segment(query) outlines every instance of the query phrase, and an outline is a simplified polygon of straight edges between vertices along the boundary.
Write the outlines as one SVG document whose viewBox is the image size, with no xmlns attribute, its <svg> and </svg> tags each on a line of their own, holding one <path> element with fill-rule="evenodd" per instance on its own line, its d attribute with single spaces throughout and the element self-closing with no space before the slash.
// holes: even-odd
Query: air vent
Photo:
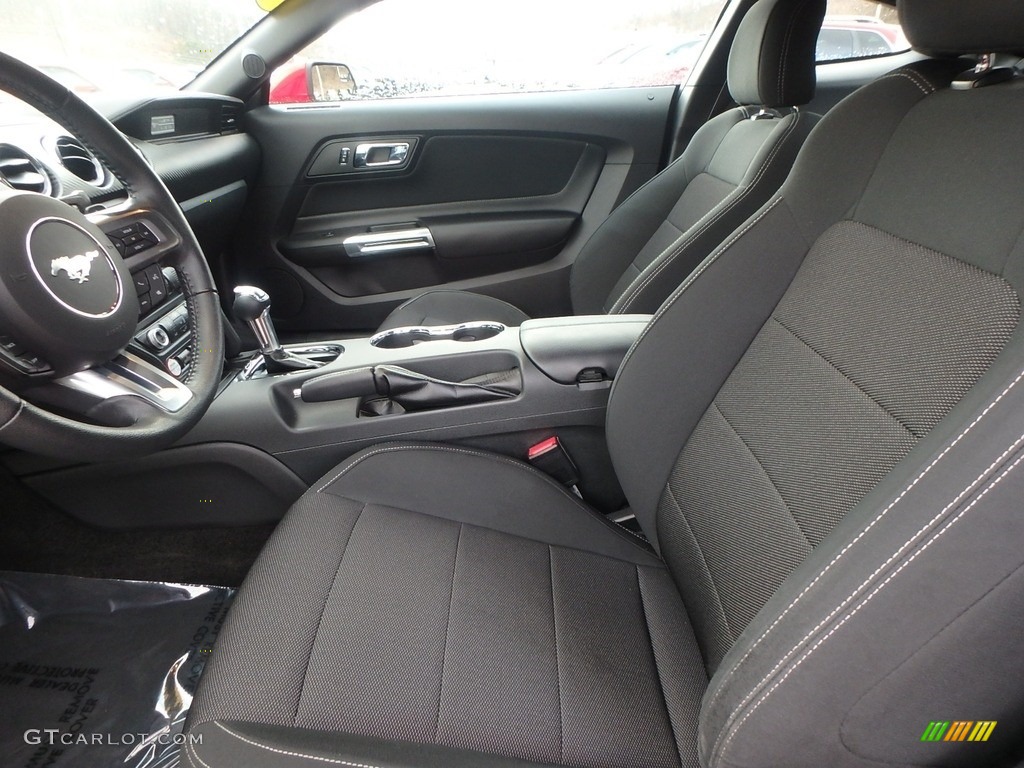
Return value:
<svg viewBox="0 0 1024 768">
<path fill-rule="evenodd" d="M 240 110 L 238 106 L 233 104 L 225 104 L 221 106 L 221 133 L 233 133 L 238 131 L 238 125 Z"/>
<path fill-rule="evenodd" d="M 46 194 L 50 194 L 52 188 L 49 176 L 35 160 L 21 149 L 8 144 L 0 144 L 0 175 L 11 186 L 19 190 Z"/>
<path fill-rule="evenodd" d="M 55 151 L 63 166 L 70 172 L 79 178 L 91 184 L 98 185 L 102 184 L 104 177 L 103 168 L 92 154 L 77 140 L 68 136 L 61 136 L 55 140 Z"/>
</svg>

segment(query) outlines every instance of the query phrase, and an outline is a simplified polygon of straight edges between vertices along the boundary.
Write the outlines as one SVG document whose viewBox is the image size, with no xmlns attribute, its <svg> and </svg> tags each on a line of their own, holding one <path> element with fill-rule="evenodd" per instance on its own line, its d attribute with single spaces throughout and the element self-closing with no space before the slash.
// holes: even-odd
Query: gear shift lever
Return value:
<svg viewBox="0 0 1024 768">
<path fill-rule="evenodd" d="M 257 339 L 269 373 L 277 373 L 298 370 L 320 368 L 321 363 L 296 355 L 283 348 L 278 338 L 270 316 L 270 296 L 260 288 L 252 286 L 239 286 L 234 289 L 235 298 L 233 305 L 234 314 L 238 319 L 247 323 Z"/>
</svg>

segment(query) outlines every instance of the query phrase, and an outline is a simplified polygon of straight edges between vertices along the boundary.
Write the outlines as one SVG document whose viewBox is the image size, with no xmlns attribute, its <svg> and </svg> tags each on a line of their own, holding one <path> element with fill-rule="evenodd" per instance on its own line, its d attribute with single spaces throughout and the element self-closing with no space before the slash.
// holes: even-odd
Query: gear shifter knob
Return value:
<svg viewBox="0 0 1024 768">
<path fill-rule="evenodd" d="M 255 336 L 260 346 L 260 350 L 265 356 L 280 351 L 282 347 L 276 334 L 269 312 L 271 303 L 269 295 L 260 288 L 253 286 L 237 286 L 234 290 L 235 297 L 233 305 L 233 310 L 236 317 L 249 325 Z"/>
<path fill-rule="evenodd" d="M 239 286 L 234 289 L 235 299 L 232 307 L 236 318 L 247 323 L 258 341 L 261 353 L 265 361 L 267 372 L 272 374 L 320 367 L 321 363 L 298 355 L 284 349 L 278 338 L 270 316 L 270 297 L 266 292 L 256 286 Z"/>
<path fill-rule="evenodd" d="M 237 286 L 234 290 L 235 297 L 233 307 L 236 317 L 245 322 L 251 322 L 257 319 L 261 314 L 269 309 L 271 304 L 269 295 L 260 288 L 253 286 Z"/>
</svg>

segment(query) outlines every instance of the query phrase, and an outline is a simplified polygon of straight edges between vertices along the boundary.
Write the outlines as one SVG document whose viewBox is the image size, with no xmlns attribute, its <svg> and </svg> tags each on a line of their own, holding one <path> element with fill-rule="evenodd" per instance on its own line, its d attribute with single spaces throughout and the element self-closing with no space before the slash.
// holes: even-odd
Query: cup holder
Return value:
<svg viewBox="0 0 1024 768">
<path fill-rule="evenodd" d="M 428 341 L 449 340 L 461 342 L 479 341 L 491 338 L 505 330 L 506 326 L 496 322 L 471 322 L 451 326 L 395 328 L 381 332 L 371 337 L 370 344 L 376 347 L 386 349 L 395 349 L 408 347 Z"/>
</svg>

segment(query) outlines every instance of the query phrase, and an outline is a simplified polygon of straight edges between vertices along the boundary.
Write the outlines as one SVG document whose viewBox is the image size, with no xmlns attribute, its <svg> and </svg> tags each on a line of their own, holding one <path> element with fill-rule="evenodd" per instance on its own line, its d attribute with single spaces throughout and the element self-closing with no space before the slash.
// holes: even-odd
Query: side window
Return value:
<svg viewBox="0 0 1024 768">
<path fill-rule="evenodd" d="M 819 63 L 889 55 L 906 51 L 910 46 L 901 28 L 895 8 L 872 0 L 828 0 L 826 14 L 817 43 L 816 58 Z"/>
<path fill-rule="evenodd" d="M 521 0 L 510 5 L 467 0 L 382 0 L 345 18 L 271 76 L 271 104 L 353 99 L 372 99 L 684 84 L 727 0 L 637 0 L 633 2 L 595 5 L 593 0 Z M 335 80 L 341 63 L 351 80 L 351 88 L 321 88 L 325 71 Z"/>
</svg>

